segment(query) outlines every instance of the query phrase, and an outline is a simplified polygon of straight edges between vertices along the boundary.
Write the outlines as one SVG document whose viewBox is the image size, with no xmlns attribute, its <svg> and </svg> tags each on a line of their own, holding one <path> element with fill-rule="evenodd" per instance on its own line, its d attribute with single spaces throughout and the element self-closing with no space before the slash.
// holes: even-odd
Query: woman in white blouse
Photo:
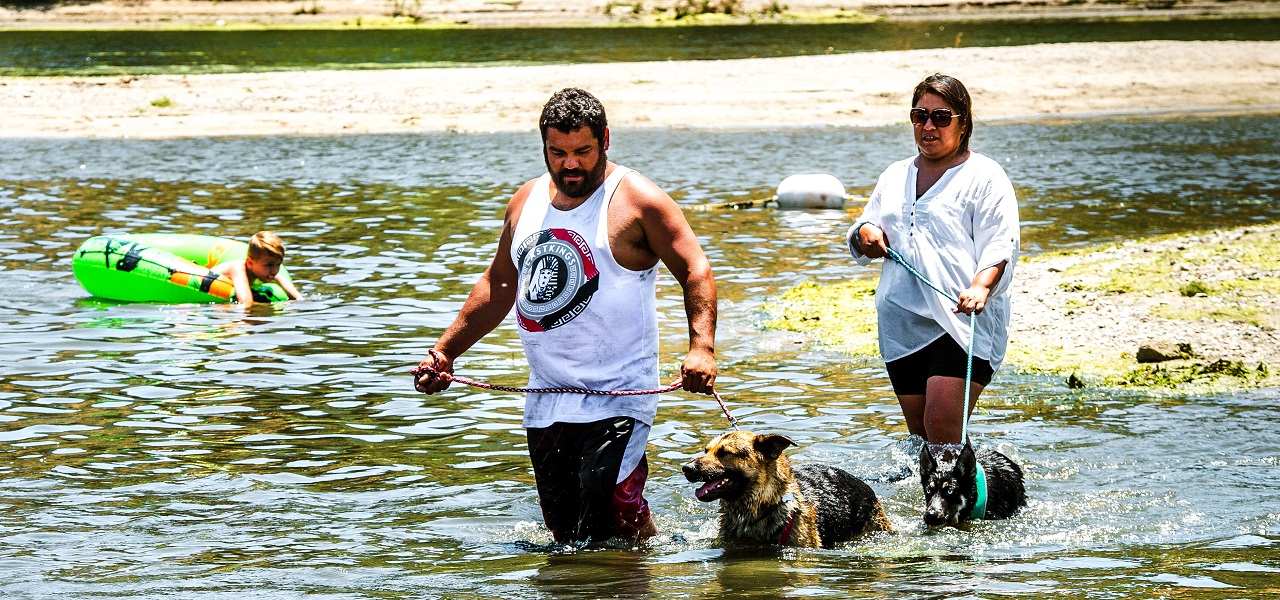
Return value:
<svg viewBox="0 0 1280 600">
<path fill-rule="evenodd" d="M 922 282 L 894 260 L 885 260 L 876 294 L 879 334 L 879 347 L 910 432 L 936 444 L 962 443 L 967 351 L 971 334 L 974 338 L 970 412 L 1004 358 L 1010 317 L 1010 288 L 1020 245 L 1016 193 L 999 163 L 968 148 L 973 126 L 970 97 L 964 85 L 953 77 L 937 74 L 925 78 L 914 90 L 910 114 L 918 155 L 890 165 L 881 175 L 860 219 L 850 227 L 846 238 L 851 254 L 861 266 L 888 255 L 890 246 L 922 276 L 960 301 L 956 304 Z M 974 328 L 971 332 L 969 314 L 976 314 Z"/>
</svg>

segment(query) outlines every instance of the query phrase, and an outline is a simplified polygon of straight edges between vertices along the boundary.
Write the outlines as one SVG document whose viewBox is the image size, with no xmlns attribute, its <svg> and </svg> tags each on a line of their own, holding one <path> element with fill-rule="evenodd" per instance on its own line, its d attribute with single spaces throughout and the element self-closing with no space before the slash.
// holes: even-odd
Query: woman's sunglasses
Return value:
<svg viewBox="0 0 1280 600">
<path fill-rule="evenodd" d="M 951 124 L 953 117 L 960 117 L 961 113 L 953 113 L 948 109 L 941 108 L 935 109 L 931 112 L 923 108 L 914 108 L 910 110 L 909 117 L 912 124 L 919 125 L 923 125 L 927 120 L 931 120 L 936 128 L 943 128 L 947 127 Z"/>
</svg>

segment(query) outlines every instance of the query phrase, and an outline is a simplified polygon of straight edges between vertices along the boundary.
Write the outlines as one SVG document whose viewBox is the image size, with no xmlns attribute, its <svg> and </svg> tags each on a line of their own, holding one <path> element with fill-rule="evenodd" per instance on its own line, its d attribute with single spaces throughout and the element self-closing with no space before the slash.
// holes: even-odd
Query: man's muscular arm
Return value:
<svg viewBox="0 0 1280 600">
<path fill-rule="evenodd" d="M 710 393 L 718 373 L 714 355 L 714 345 L 717 314 L 717 298 L 714 279 L 709 261 L 701 247 L 681 208 L 655 184 L 645 178 L 632 175 L 623 180 L 628 201 L 635 209 L 643 235 L 643 241 L 651 252 L 661 261 L 682 286 L 690 340 L 689 351 L 682 364 L 681 371 L 684 390 L 696 393 Z"/>
<path fill-rule="evenodd" d="M 521 209 L 535 182 L 531 181 L 521 188 L 509 202 L 498 247 L 489 267 L 473 287 L 459 314 L 433 347 L 434 352 L 423 358 L 419 366 L 421 373 L 415 377 L 415 387 L 418 391 L 431 394 L 448 388 L 451 381 L 447 374 L 452 371 L 454 360 L 499 325 L 510 311 L 518 292 L 518 272 L 510 257 L 512 240 Z"/>
</svg>

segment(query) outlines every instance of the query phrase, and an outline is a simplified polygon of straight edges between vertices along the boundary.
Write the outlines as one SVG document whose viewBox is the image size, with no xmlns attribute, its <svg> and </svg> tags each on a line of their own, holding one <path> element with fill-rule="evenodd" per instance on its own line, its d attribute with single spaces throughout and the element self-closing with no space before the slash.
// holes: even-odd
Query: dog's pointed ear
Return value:
<svg viewBox="0 0 1280 600">
<path fill-rule="evenodd" d="M 794 441 L 786 436 L 778 434 L 768 434 L 757 437 L 753 444 L 755 450 L 765 457 L 766 460 L 773 461 L 779 457 L 787 447 L 795 445 Z"/>
<path fill-rule="evenodd" d="M 929 449 L 928 443 L 925 443 L 921 449 L 919 460 L 920 467 L 919 472 L 922 484 L 926 484 L 930 474 L 936 470 L 936 463 Z"/>
<path fill-rule="evenodd" d="M 967 440 L 957 460 L 955 470 L 958 475 L 965 477 L 971 477 L 975 475 L 976 471 L 976 455 L 970 443 Z"/>
</svg>

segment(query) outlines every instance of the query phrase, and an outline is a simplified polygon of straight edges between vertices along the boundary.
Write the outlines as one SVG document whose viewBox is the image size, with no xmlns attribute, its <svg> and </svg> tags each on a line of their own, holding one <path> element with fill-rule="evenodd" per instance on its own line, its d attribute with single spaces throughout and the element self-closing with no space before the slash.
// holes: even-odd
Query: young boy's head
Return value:
<svg viewBox="0 0 1280 600">
<path fill-rule="evenodd" d="M 246 270 L 254 277 L 263 281 L 269 281 L 275 278 L 284 259 L 284 247 L 280 238 L 270 231 L 260 231 L 250 239 L 246 260 Z"/>
<path fill-rule="evenodd" d="M 248 257 L 258 259 L 264 258 L 270 256 L 283 260 L 285 251 L 283 244 L 279 237 L 270 231 L 260 231 L 253 236 L 249 242 Z"/>
</svg>

